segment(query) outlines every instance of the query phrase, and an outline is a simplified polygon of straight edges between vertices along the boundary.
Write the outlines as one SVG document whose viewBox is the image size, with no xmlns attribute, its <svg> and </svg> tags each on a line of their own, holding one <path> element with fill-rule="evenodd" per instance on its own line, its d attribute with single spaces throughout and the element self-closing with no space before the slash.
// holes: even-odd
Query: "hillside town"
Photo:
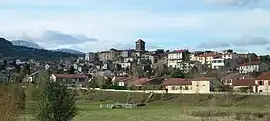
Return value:
<svg viewBox="0 0 270 121">
<path fill-rule="evenodd" d="M 269 87 L 270 74 L 269 69 L 268 56 L 259 56 L 254 53 L 237 53 L 230 49 L 219 52 L 213 51 L 196 51 L 192 52 L 187 49 L 169 51 L 171 50 L 158 49 L 155 51 L 146 51 L 146 42 L 140 39 L 135 42 L 135 49 L 119 50 L 113 48 L 107 51 L 103 51 L 95 53 L 93 52 L 86 53 L 85 55 L 78 58 L 68 58 L 53 62 L 17 59 L 15 60 L 1 60 L 1 80 L 8 81 L 14 77 L 18 76 L 20 69 L 28 65 L 29 71 L 25 80 L 27 82 L 36 82 L 36 75 L 42 71 L 46 70 L 50 71 L 51 77 L 52 80 L 71 81 L 70 86 L 76 88 L 80 88 L 89 89 L 87 88 L 117 89 L 128 90 L 127 87 L 132 87 L 133 90 L 154 90 L 158 91 L 162 90 L 168 93 L 185 93 L 189 94 L 198 93 L 210 93 L 218 90 L 220 91 L 224 91 L 224 87 L 231 87 L 236 91 L 248 93 L 268 93 Z"/>
</svg>

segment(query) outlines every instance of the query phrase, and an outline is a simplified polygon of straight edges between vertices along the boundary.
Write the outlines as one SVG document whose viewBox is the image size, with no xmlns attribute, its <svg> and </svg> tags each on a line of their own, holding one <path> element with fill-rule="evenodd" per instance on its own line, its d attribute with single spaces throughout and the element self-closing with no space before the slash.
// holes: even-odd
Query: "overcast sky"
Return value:
<svg viewBox="0 0 270 121">
<path fill-rule="evenodd" d="M 262 54 L 268 54 L 269 50 L 270 28 L 270 0 L 110 0 L 17 0 L 0 0 L 0 27 L 1 25 L 0 35 L 9 39 L 9 40 L 22 39 L 32 40 L 46 48 L 70 48 L 79 50 L 83 52 L 105 50 L 112 48 L 126 49 L 130 48 L 134 48 L 136 40 L 141 38 L 146 41 L 148 49 L 164 48 L 171 49 L 180 49 L 203 50 L 208 49 L 219 50 L 229 48 L 242 52 L 252 51 Z"/>
</svg>

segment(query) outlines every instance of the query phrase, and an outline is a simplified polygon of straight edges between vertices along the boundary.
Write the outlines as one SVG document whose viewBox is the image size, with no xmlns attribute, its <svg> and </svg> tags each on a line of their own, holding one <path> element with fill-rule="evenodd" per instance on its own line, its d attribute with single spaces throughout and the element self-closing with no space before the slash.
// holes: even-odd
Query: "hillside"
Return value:
<svg viewBox="0 0 270 121">
<path fill-rule="evenodd" d="M 82 54 L 84 53 L 76 50 L 65 48 L 60 48 L 62 49 L 57 49 L 54 51 L 63 52 L 74 54 Z"/>
<path fill-rule="evenodd" d="M 45 49 L 43 48 L 34 42 L 33 41 L 23 40 L 13 40 L 15 41 L 11 41 L 13 45 L 18 46 L 22 46 L 30 48 L 41 49 Z"/>
<path fill-rule="evenodd" d="M 47 50 L 43 50 L 39 49 L 31 48 L 20 46 L 15 46 L 10 42 L 7 40 L 3 38 L 0 38 L 0 54 L 2 57 L 9 58 L 15 58 L 13 57 L 19 58 L 23 57 L 26 58 L 38 60 L 52 60 L 62 58 L 72 57 L 76 57 L 79 55 L 67 53 L 62 52 L 58 52 Z"/>
</svg>

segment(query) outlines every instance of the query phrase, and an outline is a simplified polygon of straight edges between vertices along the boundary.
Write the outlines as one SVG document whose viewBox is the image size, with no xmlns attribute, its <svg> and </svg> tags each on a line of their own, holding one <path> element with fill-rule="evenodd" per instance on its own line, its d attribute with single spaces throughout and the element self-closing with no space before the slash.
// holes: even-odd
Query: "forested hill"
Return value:
<svg viewBox="0 0 270 121">
<path fill-rule="evenodd" d="M 77 57 L 81 55 L 72 54 L 63 52 L 50 51 L 50 50 L 37 49 L 25 47 L 19 46 L 15 46 L 9 41 L 4 38 L 1 38 L 0 36 L 0 53 L 1 57 L 5 57 L 6 58 L 11 57 L 11 58 L 15 57 L 20 58 L 20 57 L 32 59 L 39 60 L 52 60 L 62 58 L 73 57 Z"/>
</svg>

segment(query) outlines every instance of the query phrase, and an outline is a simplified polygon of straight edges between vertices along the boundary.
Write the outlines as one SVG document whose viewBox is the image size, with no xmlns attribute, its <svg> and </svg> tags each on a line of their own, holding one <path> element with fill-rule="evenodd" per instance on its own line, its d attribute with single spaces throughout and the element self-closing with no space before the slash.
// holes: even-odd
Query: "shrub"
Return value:
<svg viewBox="0 0 270 121">
<path fill-rule="evenodd" d="M 48 84 L 45 88 L 44 92 L 40 94 L 39 100 L 38 100 L 36 105 L 36 109 L 38 109 L 35 116 L 38 121 L 71 121 L 74 116 L 76 115 L 78 110 L 75 105 L 75 101 L 74 98 L 75 94 L 69 90 L 67 88 L 64 84 L 62 84 L 59 82 L 51 82 L 53 83 L 48 83 Z"/>
<path fill-rule="evenodd" d="M 19 115 L 22 111 L 20 100 L 20 95 L 19 97 L 18 92 L 17 94 L 13 85 L 0 85 L 0 117 L 1 121 L 13 121 L 17 120 Z"/>
</svg>

